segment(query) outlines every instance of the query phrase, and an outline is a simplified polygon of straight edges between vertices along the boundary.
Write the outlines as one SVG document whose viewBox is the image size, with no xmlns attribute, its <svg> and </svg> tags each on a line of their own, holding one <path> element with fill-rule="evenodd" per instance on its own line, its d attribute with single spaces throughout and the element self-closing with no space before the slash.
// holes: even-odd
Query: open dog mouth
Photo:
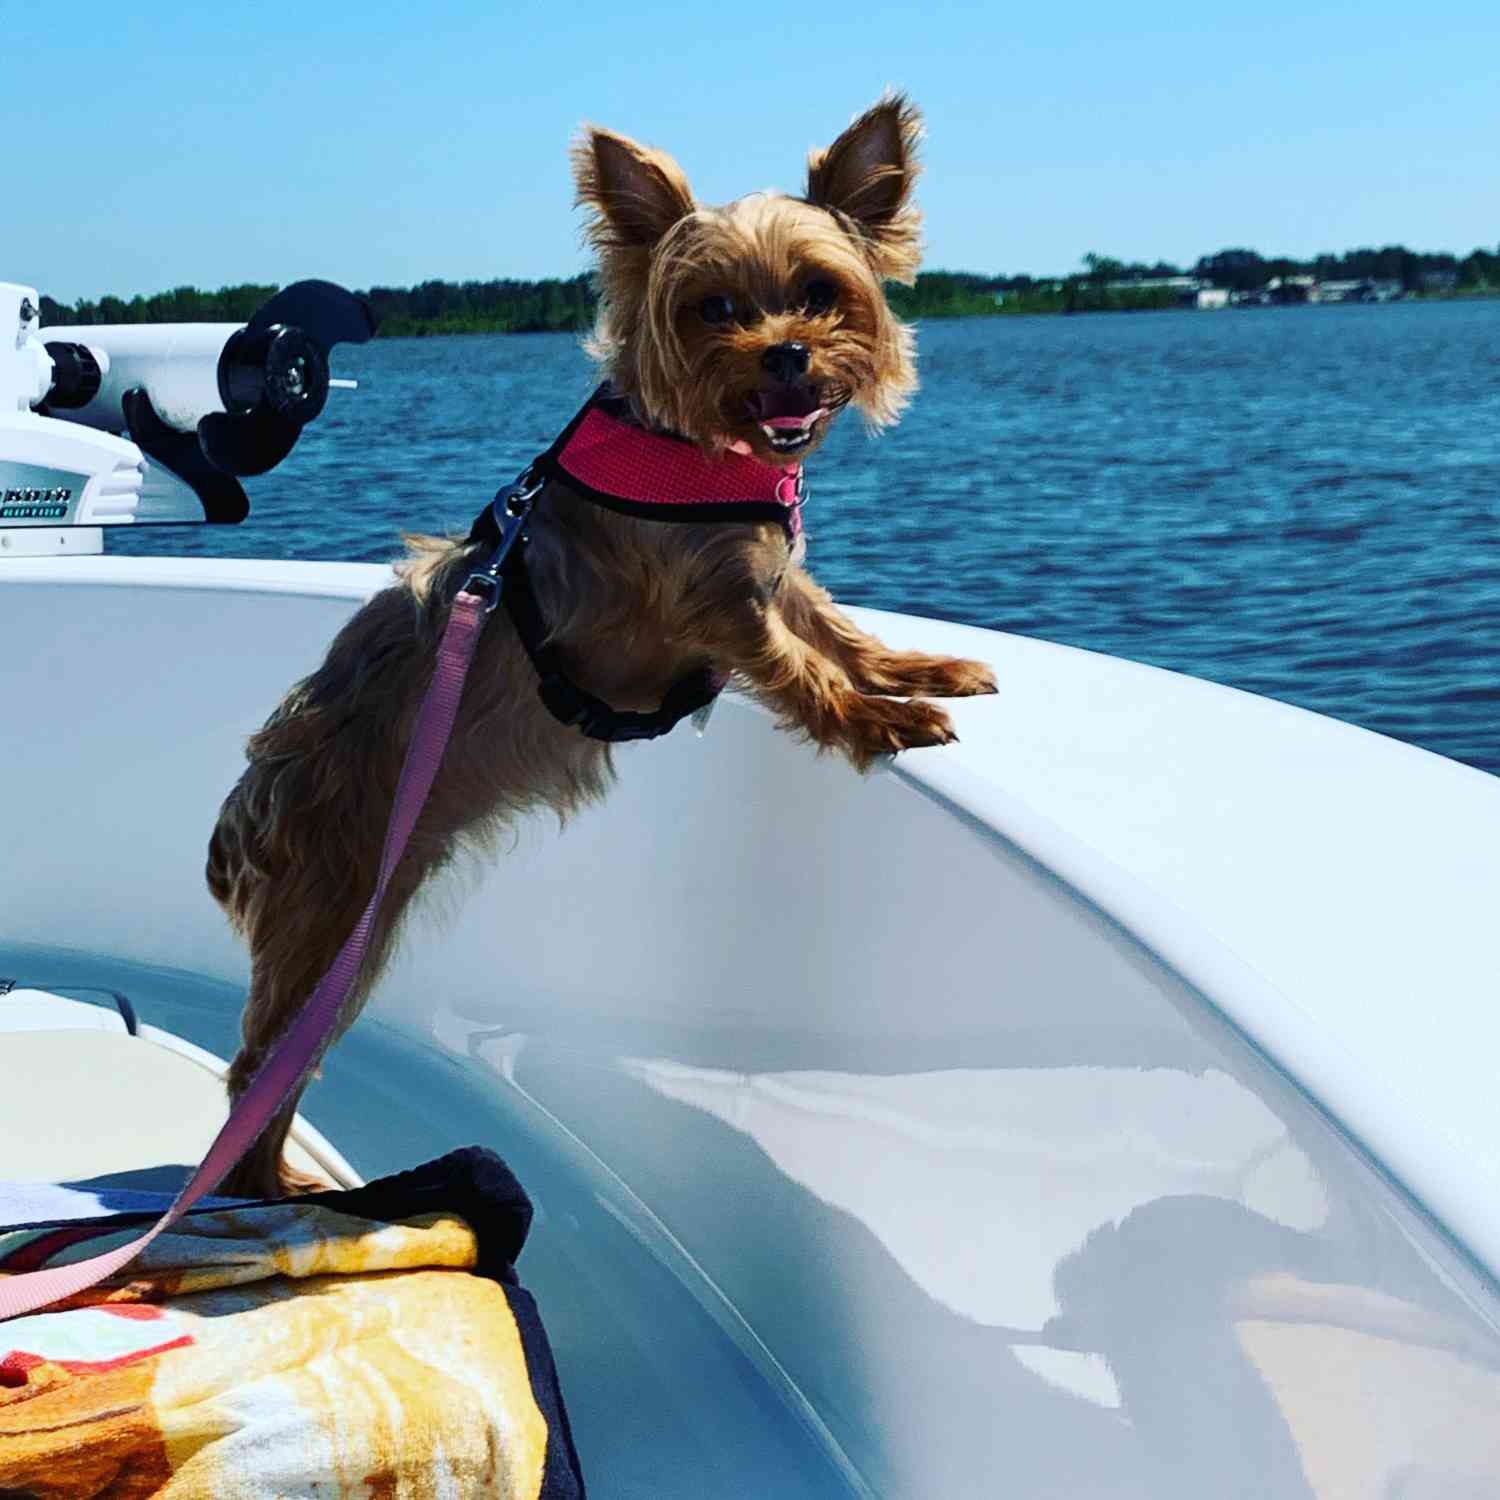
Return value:
<svg viewBox="0 0 1500 1500">
<path fill-rule="evenodd" d="M 820 402 L 812 386 L 753 391 L 745 400 L 747 417 L 759 427 L 770 447 L 779 455 L 796 453 L 811 443 L 818 421 L 828 415 L 828 408 Z"/>
</svg>

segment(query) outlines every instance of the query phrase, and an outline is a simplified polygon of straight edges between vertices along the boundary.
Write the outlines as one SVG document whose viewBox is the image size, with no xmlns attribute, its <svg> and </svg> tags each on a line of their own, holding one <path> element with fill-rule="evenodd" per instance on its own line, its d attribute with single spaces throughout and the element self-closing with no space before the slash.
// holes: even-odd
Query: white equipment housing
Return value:
<svg viewBox="0 0 1500 1500">
<path fill-rule="evenodd" d="M 363 302 L 329 283 L 302 281 L 276 294 L 245 323 L 40 327 L 40 298 L 33 287 L 0 282 L 0 551 L 16 555 L 103 550 L 97 528 L 131 523 L 238 522 L 249 510 L 239 477 L 264 473 L 285 458 L 304 427 L 320 413 L 331 385 L 326 358 L 333 343 L 363 341 L 373 332 L 373 319 Z M 71 528 L 88 528 L 82 535 L 63 535 Z"/>
<path fill-rule="evenodd" d="M 45 399 L 52 385 L 53 361 L 39 335 L 39 299 L 33 288 L 0 282 L 0 529 L 27 528 L 48 534 L 58 528 L 127 524 L 135 519 L 146 485 L 147 461 L 136 443 L 110 433 L 85 429 L 31 410 Z M 0 535 L 0 545 L 15 554 L 50 551 L 60 544 L 49 535 L 19 542 Z M 78 539 L 72 551 L 100 551 L 102 545 L 97 536 Z M 168 493 L 184 487 L 170 476 L 157 476 Z"/>
<path fill-rule="evenodd" d="M 154 408 L 166 424 L 182 432 L 192 432 L 204 415 L 226 411 L 217 379 L 218 361 L 227 342 L 245 325 L 239 324 L 195 324 L 68 326 L 46 328 L 47 339 L 82 344 L 105 356 L 99 392 L 87 404 L 69 413 L 69 420 L 110 431 L 118 426 L 124 395 L 135 386 L 150 390 Z"/>
</svg>

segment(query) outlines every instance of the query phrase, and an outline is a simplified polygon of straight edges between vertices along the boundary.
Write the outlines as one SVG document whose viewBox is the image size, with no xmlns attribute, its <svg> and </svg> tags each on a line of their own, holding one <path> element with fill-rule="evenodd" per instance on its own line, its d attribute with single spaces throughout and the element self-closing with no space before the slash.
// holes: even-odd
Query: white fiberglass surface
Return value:
<svg viewBox="0 0 1500 1500">
<path fill-rule="evenodd" d="M 894 774 L 864 779 L 792 742 L 741 701 L 727 700 L 701 743 L 685 733 L 622 753 L 618 790 L 562 833 L 542 818 L 415 921 L 374 1002 L 308 1094 L 305 1111 L 366 1177 L 474 1141 L 500 1151 L 538 1202 L 538 1225 L 521 1267 L 551 1331 L 595 1494 L 1023 1495 L 1468 1500 L 1500 1491 L 1500 1353 L 1494 1285 L 1424 1211 L 1483 1230 L 1485 1162 L 1406 1147 L 1427 1114 L 1481 1134 L 1492 1100 L 1475 1091 L 1464 987 L 1481 977 L 1472 911 L 1481 862 L 1454 832 L 1492 816 L 1490 780 L 1277 707 L 1097 658 L 923 622 L 883 621 L 888 634 L 993 653 L 1008 692 L 959 709 L 963 745 L 902 758 Z M 143 1019 L 228 1050 L 244 962 L 200 885 L 203 842 L 248 732 L 354 607 L 356 575 L 288 571 L 286 592 L 190 569 L 136 586 L 122 568 L 113 587 L 40 589 L 9 609 L 9 680 L 51 733 L 0 845 L 11 940 L 122 956 L 113 960 L 2 952 L 0 971 L 60 983 L 59 963 L 133 995 Z M 1442 948 L 1420 1037 L 1396 1009 L 1419 941 Z M 1377 1045 L 1347 1051 L 1343 1073 L 1303 1049 L 1325 1020 L 1350 1044 L 1361 1000 Z M 1361 831 L 1371 777 L 1393 785 L 1384 834 Z M 1397 930 L 1388 886 L 1405 884 L 1411 930 Z M 1265 767 L 1301 771 L 1293 801 Z M 1409 1068 L 1392 1070 L 1401 1035 L 1413 1035 Z M 177 978 L 125 958 L 197 971 Z M 1341 799 L 1341 768 L 1364 779 Z"/>
<path fill-rule="evenodd" d="M 727 735 L 708 758 L 689 742 L 632 758 L 620 796 L 564 833 L 531 827 L 444 931 L 451 951 L 495 954 L 500 973 L 462 977 L 437 995 L 423 958 L 412 952 L 382 991 L 381 1010 L 474 1062 L 560 1123 L 622 1185 L 619 1212 L 742 1317 L 871 1491 L 879 1495 L 1260 1496 L 1468 1496 L 1500 1482 L 1500 1455 L 1484 1411 L 1500 1394 L 1494 1293 L 1318 1109 L 1185 983 L 1027 856 L 893 776 L 858 784 L 839 766 L 754 731 Z M 664 806 L 692 810 L 692 840 L 683 847 L 662 832 Z M 494 942 L 495 929 L 526 935 L 513 953 Z"/>
<path fill-rule="evenodd" d="M 396 982 L 339 1047 L 303 1109 L 367 1178 L 473 1143 L 499 1151 L 526 1185 L 538 1212 L 519 1270 L 549 1330 L 591 1492 L 602 1496 L 777 1495 L 1244 1497 L 1472 1500 L 1500 1483 L 1500 1454 L 1489 1417 L 1500 1398 L 1500 1347 L 1487 1288 L 1307 1102 L 1181 989 L 1157 985 L 1149 967 L 1122 949 L 1108 993 L 1049 989 L 1044 975 L 995 993 L 995 1024 L 963 1036 L 757 1025 L 748 1017 L 701 1029 L 578 1012 L 497 977 L 487 1005 Z M 224 1054 L 232 1047 L 239 990 L 212 979 L 76 952 L 0 946 L 0 973 L 62 989 L 93 984 L 126 993 L 143 1020 Z M 971 880 L 992 852 L 977 845 L 952 857 L 958 879 Z M 1047 892 L 1025 915 L 1036 924 L 1071 920 Z M 427 1014 L 426 1033 L 388 1018 L 417 1002 Z"/>
</svg>

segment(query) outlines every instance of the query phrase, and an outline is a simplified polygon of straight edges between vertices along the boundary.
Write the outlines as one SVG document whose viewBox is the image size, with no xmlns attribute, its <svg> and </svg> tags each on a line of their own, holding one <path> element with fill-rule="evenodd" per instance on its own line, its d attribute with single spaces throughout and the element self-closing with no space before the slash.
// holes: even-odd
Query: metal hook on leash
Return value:
<svg viewBox="0 0 1500 1500">
<path fill-rule="evenodd" d="M 524 543 L 527 539 L 524 528 L 545 482 L 529 467 L 515 482 L 498 492 L 490 507 L 490 521 L 498 535 L 498 541 L 484 567 L 469 576 L 460 591 L 484 597 L 486 614 L 493 612 L 500 601 L 503 588 L 502 569 L 508 555 L 518 540 Z"/>
</svg>

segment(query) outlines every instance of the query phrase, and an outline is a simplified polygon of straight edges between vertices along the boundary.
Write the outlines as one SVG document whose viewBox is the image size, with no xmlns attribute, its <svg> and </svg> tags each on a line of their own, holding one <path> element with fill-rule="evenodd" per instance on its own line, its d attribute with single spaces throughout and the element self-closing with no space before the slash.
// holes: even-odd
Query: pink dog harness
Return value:
<svg viewBox="0 0 1500 1500">
<path fill-rule="evenodd" d="M 670 522 L 773 521 L 783 526 L 790 541 L 802 533 L 801 509 L 805 493 L 801 464 L 771 465 L 739 451 L 711 457 L 687 439 L 645 428 L 630 420 L 628 403 L 613 395 L 608 384 L 599 387 L 554 443 L 532 466 L 533 473 L 556 479 L 580 495 L 611 510 L 649 520 Z"/>
<path fill-rule="evenodd" d="M 602 385 L 544 454 L 475 521 L 468 540 L 499 548 L 506 533 L 506 518 L 519 498 L 529 504 L 552 479 L 581 497 L 619 513 L 658 522 L 773 522 L 783 527 L 792 559 L 801 549 L 801 509 L 805 496 L 801 465 L 772 466 L 738 452 L 711 458 L 685 439 L 644 428 L 631 420 L 628 405 Z M 525 558 L 527 535 L 523 528 L 487 573 L 537 674 L 539 696 L 555 718 L 589 737 L 608 742 L 650 739 L 667 733 L 684 718 L 709 707 L 728 680 L 708 661 L 672 684 L 658 709 L 646 712 L 616 709 L 572 682 L 530 585 Z"/>
</svg>

